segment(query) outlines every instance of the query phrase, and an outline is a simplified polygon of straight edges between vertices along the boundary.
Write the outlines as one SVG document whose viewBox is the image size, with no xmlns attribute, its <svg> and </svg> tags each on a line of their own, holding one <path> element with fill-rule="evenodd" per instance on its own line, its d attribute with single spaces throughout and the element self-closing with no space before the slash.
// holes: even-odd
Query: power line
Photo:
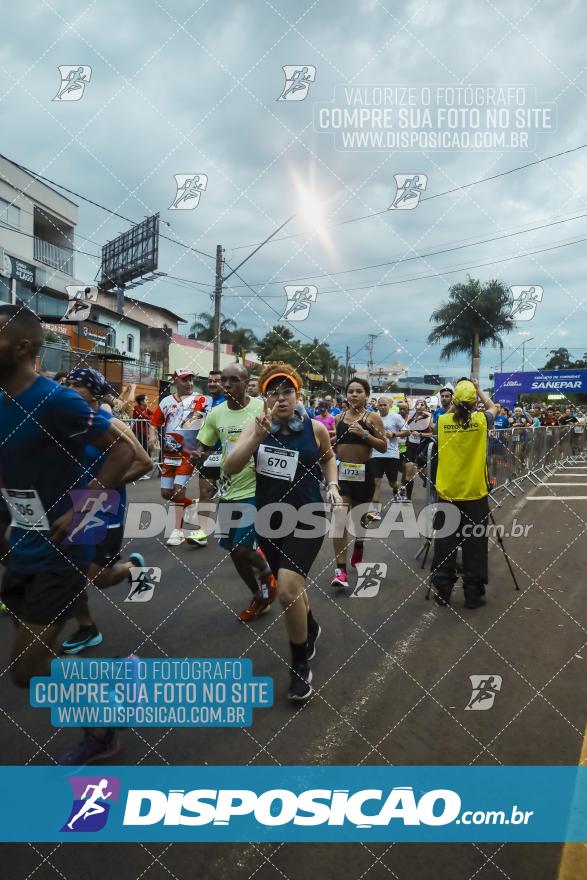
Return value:
<svg viewBox="0 0 587 880">
<path fill-rule="evenodd" d="M 0 224 L 3 228 L 7 228 L 10 231 L 23 236 L 31 238 L 39 238 L 33 234 L 28 233 L 13 226 L 5 221 L 0 220 Z M 93 254 L 73 247 L 62 248 L 68 252 L 82 254 L 97 259 L 101 259 L 100 255 Z"/>
<path fill-rule="evenodd" d="M 130 219 L 119 213 L 108 208 L 92 199 L 81 194 L 36 172 L 21 164 L 1 154 L 0 157 L 5 159 L 14 165 L 37 179 L 56 187 L 106 212 L 111 216 L 115 216 L 133 225 L 136 225 L 136 221 Z M 216 257 L 184 243 L 178 238 L 171 238 L 160 233 L 160 237 L 193 252 L 214 260 Z"/>
<path fill-rule="evenodd" d="M 465 244 L 457 245 L 421 254 L 417 254 L 403 258 L 394 259 L 380 263 L 319 274 L 302 276 L 298 276 L 294 279 L 270 280 L 253 282 L 253 286 L 261 285 L 293 283 L 308 280 L 333 277 L 339 275 L 396 265 L 420 259 L 426 259 L 430 257 L 481 245 L 525 234 L 587 217 L 587 212 L 559 220 L 541 224 L 514 232 L 510 232 Z"/>
<path fill-rule="evenodd" d="M 490 176 L 485 177 L 439 193 L 419 199 L 423 202 L 438 198 L 458 191 L 476 186 L 488 181 L 494 180 L 539 164 L 543 162 L 579 151 L 586 148 L 587 144 L 583 144 L 542 158 Z M 332 223 L 322 224 L 322 228 L 334 228 L 385 214 L 387 214 L 389 209 L 385 209 Z M 300 232 L 290 234 L 273 239 L 274 242 L 282 241 L 291 238 L 316 234 L 312 232 Z M 235 246 L 232 250 L 254 247 L 259 243 Z"/>
<path fill-rule="evenodd" d="M 587 241 L 587 236 L 576 240 L 524 253 L 469 266 L 443 269 L 427 275 L 420 275 L 388 282 L 373 283 L 349 288 L 334 288 L 319 292 L 321 296 L 334 293 L 346 293 L 355 291 L 368 290 L 414 282 L 467 271 L 471 269 L 481 268 L 515 260 L 575 245 Z M 278 295 L 273 295 L 269 298 L 282 298 Z"/>
</svg>

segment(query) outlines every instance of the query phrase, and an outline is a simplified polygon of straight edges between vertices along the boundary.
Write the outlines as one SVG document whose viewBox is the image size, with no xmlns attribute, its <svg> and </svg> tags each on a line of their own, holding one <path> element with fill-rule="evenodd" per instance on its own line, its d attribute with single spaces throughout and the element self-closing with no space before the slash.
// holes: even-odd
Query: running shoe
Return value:
<svg viewBox="0 0 587 880">
<path fill-rule="evenodd" d="M 406 490 L 405 486 L 401 486 L 399 492 L 399 494 L 398 499 L 400 503 L 408 503 L 409 501 Z"/>
<path fill-rule="evenodd" d="M 288 690 L 288 698 L 292 701 L 302 702 L 309 698 L 314 691 L 311 685 L 312 677 L 312 673 L 307 663 L 299 663 L 290 668 L 290 684 Z"/>
<path fill-rule="evenodd" d="M 266 600 L 271 604 L 277 596 L 277 581 L 274 575 L 270 572 L 260 576 L 260 588 L 259 592 L 261 597 Z"/>
<path fill-rule="evenodd" d="M 99 739 L 93 735 L 90 731 L 86 731 L 82 741 L 69 751 L 58 757 L 57 762 L 60 765 L 73 766 L 82 766 L 93 763 L 104 763 L 119 752 L 121 748 L 120 741 L 115 731 L 110 730 L 105 739 Z"/>
<path fill-rule="evenodd" d="M 401 501 L 399 493 L 395 492 L 393 495 L 392 501 L 393 503 L 397 503 Z"/>
<path fill-rule="evenodd" d="M 201 528 L 197 528 L 189 531 L 186 536 L 186 541 L 189 545 L 194 546 L 198 546 L 202 547 L 207 546 L 207 535 Z"/>
<path fill-rule="evenodd" d="M 166 546 L 179 546 L 185 541 L 185 537 L 181 529 L 174 529 L 169 536 L 166 542 Z"/>
<path fill-rule="evenodd" d="M 354 567 L 363 560 L 363 555 L 364 549 L 362 545 L 357 546 L 356 543 L 353 548 L 353 552 L 351 558 L 351 566 Z"/>
<path fill-rule="evenodd" d="M 61 648 L 62 652 L 66 654 L 74 655 L 79 653 L 90 647 L 94 647 L 102 643 L 103 637 L 95 625 L 80 627 L 77 632 L 68 639 L 62 643 Z"/>
<path fill-rule="evenodd" d="M 331 582 L 331 586 L 335 586 L 348 587 L 349 584 L 347 572 L 342 569 L 337 567 L 335 570 L 335 575 Z"/>
<path fill-rule="evenodd" d="M 315 644 L 321 635 L 322 631 L 320 625 L 315 621 L 315 628 L 311 631 L 308 632 L 307 649 L 307 659 L 311 660 L 316 656 L 316 651 Z"/>
<path fill-rule="evenodd" d="M 253 597 L 248 607 L 239 613 L 239 619 L 243 622 L 250 622 L 269 611 L 271 602 L 268 598 L 263 598 L 260 594 Z"/>
<path fill-rule="evenodd" d="M 129 555 L 129 561 L 136 567 L 145 567 L 146 565 L 144 557 L 139 552 L 134 552 Z"/>
<path fill-rule="evenodd" d="M 381 513 L 377 510 L 372 510 L 363 515 L 361 519 L 361 524 L 365 529 L 369 525 L 374 522 L 381 522 L 382 518 Z"/>
</svg>

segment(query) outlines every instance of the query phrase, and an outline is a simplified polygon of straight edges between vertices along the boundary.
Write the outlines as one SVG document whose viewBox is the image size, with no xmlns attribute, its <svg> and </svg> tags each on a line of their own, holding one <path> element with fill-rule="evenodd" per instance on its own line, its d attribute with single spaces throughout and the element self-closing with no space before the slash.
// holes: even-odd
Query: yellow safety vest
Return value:
<svg viewBox="0 0 587 880">
<path fill-rule="evenodd" d="M 438 420 L 438 464 L 436 482 L 436 490 L 440 497 L 449 500 L 476 500 L 488 495 L 487 452 L 487 443 L 488 429 L 485 414 L 481 412 L 475 412 L 471 414 L 469 427 L 465 429 L 456 420 L 453 413 L 442 414 Z"/>
</svg>

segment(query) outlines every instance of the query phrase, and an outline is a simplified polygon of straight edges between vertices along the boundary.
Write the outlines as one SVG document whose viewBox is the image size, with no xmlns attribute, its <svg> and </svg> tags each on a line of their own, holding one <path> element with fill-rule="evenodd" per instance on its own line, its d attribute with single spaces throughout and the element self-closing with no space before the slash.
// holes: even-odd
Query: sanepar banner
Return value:
<svg viewBox="0 0 587 880">
<path fill-rule="evenodd" d="M 587 370 L 562 370 L 552 371 L 544 370 L 535 372 L 518 372 L 496 373 L 494 379 L 495 390 L 494 399 L 498 402 L 507 405 L 513 405 L 517 402 L 519 394 L 542 394 L 545 398 L 548 393 L 566 394 L 570 392 L 575 393 L 587 393 Z"/>
<path fill-rule="evenodd" d="M 1 767 L 4 794 L 0 806 L 0 841 L 77 842 L 242 842 L 246 841 L 329 842 L 405 841 L 410 842 L 465 842 L 481 841 L 554 842 L 587 840 L 587 767 L 488 767 L 347 766 L 253 767 L 170 766 L 164 767 L 97 767 L 72 769 L 60 767 Z"/>
</svg>

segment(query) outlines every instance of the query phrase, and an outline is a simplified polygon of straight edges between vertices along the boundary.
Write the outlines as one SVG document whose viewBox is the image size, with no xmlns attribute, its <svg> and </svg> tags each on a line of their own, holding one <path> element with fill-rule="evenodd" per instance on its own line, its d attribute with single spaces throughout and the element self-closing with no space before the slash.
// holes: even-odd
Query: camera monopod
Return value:
<svg viewBox="0 0 587 880">
<path fill-rule="evenodd" d="M 510 559 L 505 547 L 499 528 L 496 523 L 491 510 L 489 512 L 489 518 L 495 529 L 497 541 L 503 553 L 512 578 L 515 586 L 516 592 L 520 590 Z"/>
</svg>

